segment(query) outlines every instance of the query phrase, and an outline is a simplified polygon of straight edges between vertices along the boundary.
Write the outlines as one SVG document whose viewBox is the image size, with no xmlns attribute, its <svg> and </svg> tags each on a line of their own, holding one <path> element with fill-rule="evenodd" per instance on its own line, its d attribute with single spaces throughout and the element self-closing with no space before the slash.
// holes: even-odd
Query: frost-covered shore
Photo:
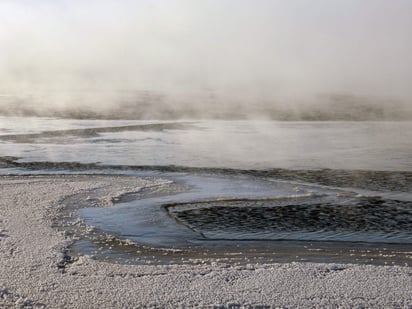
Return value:
<svg viewBox="0 0 412 309">
<path fill-rule="evenodd" d="M 410 308 L 412 304 L 412 271 L 411 267 L 303 263 L 247 265 L 243 266 L 231 266 L 226 264 L 196 265 L 165 265 L 161 266 L 113 264 L 95 260 L 85 255 L 67 266 L 64 272 L 59 267 L 64 259 L 63 250 L 72 240 L 51 226 L 64 197 L 94 188 L 100 188 L 108 202 L 126 190 L 136 191 L 153 180 L 122 176 L 73 175 L 69 176 L 0 176 L 0 307 L 55 308 L 83 308 L 198 307 L 226 308 L 232 306 L 257 307 L 262 306 L 287 308 L 332 307 Z"/>
</svg>

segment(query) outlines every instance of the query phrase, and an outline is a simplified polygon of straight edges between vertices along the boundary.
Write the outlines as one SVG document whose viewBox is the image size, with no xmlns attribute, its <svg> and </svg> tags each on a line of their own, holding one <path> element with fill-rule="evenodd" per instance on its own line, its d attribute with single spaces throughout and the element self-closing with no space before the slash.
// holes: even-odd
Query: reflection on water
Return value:
<svg viewBox="0 0 412 309">
<path fill-rule="evenodd" d="M 156 177 L 166 178 L 174 182 L 168 182 L 154 194 L 149 191 L 133 198 L 121 198 L 115 206 L 109 208 L 83 207 L 77 213 L 89 226 L 93 226 L 94 236 L 88 236 L 74 247 L 76 251 L 90 252 L 102 258 L 126 259 L 130 262 L 143 263 L 145 259 L 151 257 L 160 263 L 171 259 L 184 260 L 203 257 L 228 258 L 225 254 L 231 254 L 239 260 L 245 258 L 264 261 L 285 261 L 293 255 L 299 256 L 299 260 L 322 261 L 322 257 L 339 262 L 347 261 L 384 264 L 388 262 L 404 264 L 408 263 L 412 249 L 412 194 L 404 192 L 401 200 L 389 199 L 383 194 L 379 197 L 377 191 L 368 191 L 369 195 L 359 194 L 367 190 L 347 190 L 311 184 L 301 184 L 250 175 L 238 175 L 212 174 L 198 175 L 187 173 L 156 173 Z M 78 207 L 82 197 L 74 196 L 73 202 Z M 171 183 L 178 184 L 174 189 L 170 188 Z M 139 252 L 136 258 L 135 251 Z"/>
<path fill-rule="evenodd" d="M 223 121 L 165 122 L 76 120 L 4 118 L 0 116 L 0 173 L 100 173 L 123 174 L 169 179 L 155 192 L 125 196 L 111 208 L 95 208 L 83 194 L 67 199 L 67 205 L 90 226 L 95 226 L 95 232 L 80 234 L 81 241 L 77 243 L 77 250 L 91 253 L 100 241 L 114 248 L 116 242 L 131 241 L 133 250 L 142 253 L 142 244 L 150 256 L 152 250 L 195 250 L 211 255 L 239 250 L 252 256 L 258 251 L 266 257 L 280 250 L 286 256 L 300 252 L 303 247 L 318 244 L 315 249 L 335 255 L 334 248 L 344 245 L 347 258 L 362 247 L 380 248 L 379 255 L 390 245 L 394 252 L 412 250 L 412 122 L 285 122 L 263 121 Z M 100 246 L 107 256 L 122 255 L 125 251 L 124 246 L 115 253 Z M 107 239 L 106 235 L 112 235 L 114 240 Z"/>
<path fill-rule="evenodd" d="M 273 168 L 312 169 L 317 168 L 412 171 L 412 122 L 287 122 L 265 121 L 192 121 L 189 126 L 182 122 L 115 121 L 36 119 L 25 119 L 0 117 L 0 156 L 13 156 L 20 157 L 22 161 L 55 161 L 125 165 L 173 165 L 197 167 L 215 167 L 245 169 L 268 169 Z"/>
<path fill-rule="evenodd" d="M 395 200 L 378 197 L 363 196 L 355 192 L 311 185 L 301 185 L 291 182 L 245 176 L 197 175 L 186 174 L 170 176 L 172 181 L 184 184 L 186 189 L 181 192 L 170 190 L 165 194 L 150 196 L 141 195 L 139 199 L 121 203 L 111 208 L 84 208 L 79 211 L 79 215 L 85 218 L 87 223 L 100 229 L 121 235 L 140 243 L 150 245 L 183 247 L 201 243 L 207 245 L 201 241 L 238 240 L 297 240 L 399 243 L 412 243 L 412 200 Z"/>
</svg>

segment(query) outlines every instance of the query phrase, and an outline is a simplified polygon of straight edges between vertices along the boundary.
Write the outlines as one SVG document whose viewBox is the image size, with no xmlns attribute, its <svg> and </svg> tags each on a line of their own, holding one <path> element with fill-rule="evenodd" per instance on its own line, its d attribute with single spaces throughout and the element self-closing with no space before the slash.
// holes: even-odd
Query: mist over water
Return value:
<svg viewBox="0 0 412 309">
<path fill-rule="evenodd" d="M 80 240 L 72 245 L 74 251 L 104 258 L 117 256 L 123 259 L 170 261 L 157 247 L 184 250 L 174 255 L 175 261 L 211 253 L 217 257 L 228 252 L 240 256 L 273 257 L 274 247 L 287 260 L 318 261 L 328 256 L 341 261 L 375 263 L 410 263 L 412 224 L 412 87 L 412 0 L 299 0 L 291 1 L 269 0 L 139 0 L 57 0 L 21 1 L 2 0 L 0 4 L 0 175 L 65 178 L 67 174 L 100 180 L 113 176 L 107 185 L 62 199 L 63 206 L 56 224 Z M 135 191 L 134 177 L 148 181 L 148 185 Z M 122 241 L 133 246 L 125 250 Z M 111 191 L 110 207 L 106 207 Z"/>
<path fill-rule="evenodd" d="M 349 120 L 412 119 L 412 40 L 409 32 L 412 27 L 412 3 L 407 0 L 385 1 L 381 0 L 349 1 L 270 1 L 234 0 L 197 2 L 185 0 L 157 1 L 62 1 L 5 1 L 0 2 L 0 113 L 4 115 L 34 115 L 85 118 L 125 118 L 144 119 L 157 118 L 263 118 L 287 120 Z"/>
</svg>

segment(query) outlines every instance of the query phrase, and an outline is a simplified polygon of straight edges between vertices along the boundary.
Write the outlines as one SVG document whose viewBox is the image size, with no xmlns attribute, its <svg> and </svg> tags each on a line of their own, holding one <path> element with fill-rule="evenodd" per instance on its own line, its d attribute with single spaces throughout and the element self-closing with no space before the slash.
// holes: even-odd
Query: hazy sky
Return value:
<svg viewBox="0 0 412 309">
<path fill-rule="evenodd" d="M 176 93 L 209 89 L 229 95 L 238 91 L 263 94 L 268 96 L 328 93 L 347 93 L 378 96 L 389 96 L 411 100 L 412 93 L 412 0 L 205 0 L 201 1 L 189 0 L 140 1 L 112 0 L 79 1 L 73 0 L 0 0 L 0 88 L 2 93 L 27 93 L 54 89 L 68 91 L 75 89 L 149 89 Z"/>
</svg>

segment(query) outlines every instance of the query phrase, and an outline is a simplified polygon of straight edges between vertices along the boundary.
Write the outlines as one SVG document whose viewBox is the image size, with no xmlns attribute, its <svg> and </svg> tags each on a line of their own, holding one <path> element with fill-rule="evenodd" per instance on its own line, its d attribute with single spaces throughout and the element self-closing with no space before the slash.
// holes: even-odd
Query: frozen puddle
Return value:
<svg viewBox="0 0 412 309">
<path fill-rule="evenodd" d="M 109 233 L 115 234 L 141 244 L 152 246 L 181 247 L 207 244 L 202 244 L 202 240 L 223 239 L 252 240 L 310 239 L 303 222 L 296 222 L 302 219 L 297 207 L 303 209 L 304 215 L 308 205 L 314 204 L 319 205 L 336 203 L 340 205 L 351 203 L 355 197 L 354 193 L 309 186 L 298 185 L 287 182 L 263 180 L 249 177 L 202 176 L 186 175 L 173 176 L 174 181 L 188 186 L 187 190 L 179 193 L 171 192 L 167 195 L 153 196 L 143 196 L 139 199 L 117 204 L 113 207 L 105 208 L 85 208 L 78 211 L 78 215 L 84 219 L 87 224 Z M 281 229 L 273 229 L 275 221 L 288 230 L 294 230 L 294 234 L 286 235 Z M 282 217 L 282 209 L 296 209 L 294 214 L 289 212 L 290 217 Z M 315 236 L 315 240 L 323 239 L 320 233 Z"/>
<path fill-rule="evenodd" d="M 80 209 L 76 213 L 90 228 L 94 236 L 82 238 L 73 248 L 78 251 L 123 259 L 131 254 L 145 259 L 163 256 L 184 252 L 184 257 L 241 255 L 269 259 L 277 254 L 277 258 L 288 260 L 303 255 L 300 260 L 322 261 L 321 256 L 340 257 L 337 261 L 355 260 L 356 256 L 373 260 L 385 256 L 392 258 L 405 249 L 411 249 L 412 237 L 412 210 L 408 201 L 385 200 L 379 197 L 366 197 L 354 192 L 313 185 L 305 185 L 250 176 L 176 174 L 155 175 L 168 181 L 159 182 L 159 191 L 142 190 L 137 196 L 122 199 L 110 208 L 89 207 Z M 405 259 L 411 259 L 407 252 Z"/>
</svg>

